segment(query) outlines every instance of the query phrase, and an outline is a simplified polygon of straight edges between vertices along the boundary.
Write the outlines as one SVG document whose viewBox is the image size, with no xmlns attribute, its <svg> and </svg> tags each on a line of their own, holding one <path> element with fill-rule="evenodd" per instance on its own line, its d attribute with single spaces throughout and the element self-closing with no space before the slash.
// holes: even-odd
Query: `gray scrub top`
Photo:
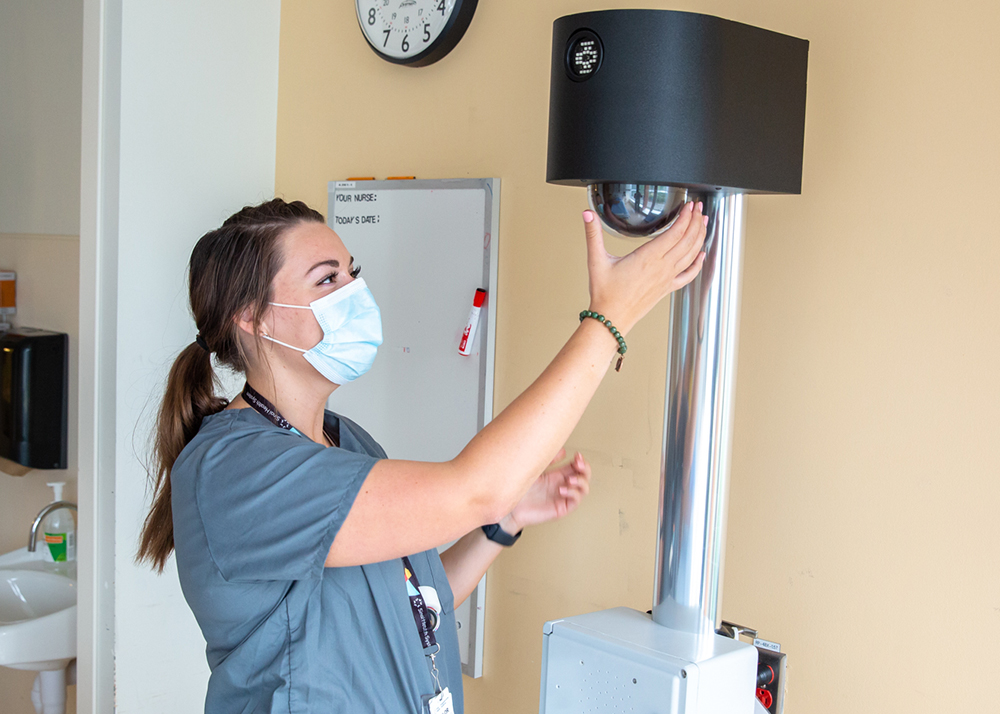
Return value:
<svg viewBox="0 0 1000 714">
<path fill-rule="evenodd" d="M 340 447 L 324 447 L 301 435 L 276 427 L 251 408 L 210 415 L 177 459 L 171 473 L 172 502 L 176 559 L 182 590 L 207 640 L 207 657 L 211 671 L 205 709 L 207 714 L 291 713 L 338 714 L 342 712 L 419 713 L 423 708 L 421 696 L 434 694 L 434 685 L 411 609 L 401 559 L 346 568 L 324 568 L 327 553 L 371 467 L 386 454 L 366 432 L 349 420 L 327 411 L 326 422 L 339 429 Z M 436 550 L 408 556 L 420 583 L 436 588 L 442 604 L 442 622 L 436 634 L 442 652 L 436 657 L 441 684 L 451 689 L 457 714 L 463 713 L 462 679 L 452 593 Z"/>
</svg>

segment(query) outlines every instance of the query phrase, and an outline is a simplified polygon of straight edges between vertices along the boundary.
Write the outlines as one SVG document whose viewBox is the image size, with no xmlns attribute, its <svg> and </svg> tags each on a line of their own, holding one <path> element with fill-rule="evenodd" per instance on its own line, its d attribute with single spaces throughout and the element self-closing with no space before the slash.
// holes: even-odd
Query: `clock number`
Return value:
<svg viewBox="0 0 1000 714">
<path fill-rule="evenodd" d="M 446 55 L 465 33 L 478 0 L 355 0 L 356 23 L 373 52 L 381 59 L 400 65 L 419 67 L 434 63 Z"/>
</svg>

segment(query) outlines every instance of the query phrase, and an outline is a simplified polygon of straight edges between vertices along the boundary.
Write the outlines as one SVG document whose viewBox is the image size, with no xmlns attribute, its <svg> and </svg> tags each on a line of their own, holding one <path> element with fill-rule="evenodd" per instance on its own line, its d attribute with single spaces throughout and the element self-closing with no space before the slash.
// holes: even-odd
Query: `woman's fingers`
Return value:
<svg viewBox="0 0 1000 714">
<path fill-rule="evenodd" d="M 575 510 L 580 504 L 583 498 L 589 494 L 591 470 L 590 465 L 578 451 L 572 459 L 561 471 L 558 482 L 558 499 L 553 504 L 556 510 L 557 517 L 561 517 Z"/>
<path fill-rule="evenodd" d="M 577 452 L 571 463 L 575 473 L 571 478 L 574 483 L 581 483 L 586 492 L 589 492 L 589 483 L 591 475 L 591 467 L 581 453 Z"/>
<path fill-rule="evenodd" d="M 647 243 L 648 250 L 653 251 L 660 257 L 664 257 L 682 241 L 692 225 L 696 225 L 702 212 L 694 202 L 688 202 L 680 211 L 672 226 L 661 234 Z"/>
<path fill-rule="evenodd" d="M 581 502 L 580 497 L 566 497 L 557 507 L 557 517 L 563 517 L 577 509 Z"/>
<path fill-rule="evenodd" d="M 707 233 L 707 216 L 703 216 L 697 221 L 692 221 L 682 241 L 675 246 L 671 253 L 676 255 L 675 270 L 682 272 L 693 264 L 698 254 L 703 249 Z"/>
<path fill-rule="evenodd" d="M 668 253 L 675 254 L 682 253 L 688 249 L 693 243 L 697 243 L 702 236 L 704 236 L 707 222 L 703 212 L 703 205 L 700 201 L 695 207 L 688 222 L 680 239 Z"/>
<path fill-rule="evenodd" d="M 549 473 L 558 474 L 561 479 L 565 480 L 571 477 L 582 476 L 589 479 L 591 471 L 589 463 L 578 453 L 564 466 L 549 471 Z"/>
<path fill-rule="evenodd" d="M 699 273 L 706 257 L 706 253 L 702 251 L 696 257 L 693 263 L 686 269 L 677 275 L 674 280 L 675 290 L 685 286 L 691 282 Z"/>
<path fill-rule="evenodd" d="M 661 286 L 669 293 L 693 279 L 693 275 L 687 273 L 682 280 L 678 280 L 678 275 L 684 273 L 690 268 L 698 264 L 698 255 L 704 244 L 706 233 L 707 220 L 703 213 L 703 202 L 686 204 L 673 225 L 665 232 L 640 248 L 636 253 L 643 248 L 651 248 L 651 254 L 661 261 L 664 268 L 661 275 L 667 282 Z"/>
<path fill-rule="evenodd" d="M 578 451 L 561 475 L 562 479 L 559 489 L 560 496 L 572 496 L 579 499 L 589 494 L 590 486 L 591 466 Z"/>
<path fill-rule="evenodd" d="M 588 267 L 592 273 L 605 265 L 609 258 L 604 242 L 604 237 L 601 222 L 593 211 L 587 210 L 582 213 L 585 224 L 585 229 L 588 257 Z"/>
<path fill-rule="evenodd" d="M 582 489 L 569 487 L 564 486 L 560 488 L 559 495 L 568 502 L 573 504 L 573 508 L 582 501 L 583 497 L 587 495 Z"/>
</svg>

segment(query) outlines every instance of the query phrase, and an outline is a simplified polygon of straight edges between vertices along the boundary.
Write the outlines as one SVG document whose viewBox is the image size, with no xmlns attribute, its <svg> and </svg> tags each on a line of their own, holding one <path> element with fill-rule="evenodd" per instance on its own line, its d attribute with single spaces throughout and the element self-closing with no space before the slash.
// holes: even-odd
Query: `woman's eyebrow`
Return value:
<svg viewBox="0 0 1000 714">
<path fill-rule="evenodd" d="M 310 267 L 306 274 L 307 276 L 316 269 L 325 266 L 329 266 L 333 268 L 339 268 L 340 264 L 338 260 L 334 259 L 328 259 L 319 262 Z M 353 256 L 350 257 L 349 266 L 354 264 Z"/>
</svg>

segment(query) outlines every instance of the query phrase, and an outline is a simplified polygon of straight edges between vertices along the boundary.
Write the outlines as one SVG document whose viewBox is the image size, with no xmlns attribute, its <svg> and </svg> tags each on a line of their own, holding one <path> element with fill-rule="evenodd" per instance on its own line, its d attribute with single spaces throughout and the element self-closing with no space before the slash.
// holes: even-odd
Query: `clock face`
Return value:
<svg viewBox="0 0 1000 714">
<path fill-rule="evenodd" d="M 396 63 L 418 66 L 432 63 L 442 57 L 455 46 L 467 28 L 476 6 L 476 0 L 355 0 L 358 19 L 366 39 L 374 51 L 386 60 Z"/>
</svg>

